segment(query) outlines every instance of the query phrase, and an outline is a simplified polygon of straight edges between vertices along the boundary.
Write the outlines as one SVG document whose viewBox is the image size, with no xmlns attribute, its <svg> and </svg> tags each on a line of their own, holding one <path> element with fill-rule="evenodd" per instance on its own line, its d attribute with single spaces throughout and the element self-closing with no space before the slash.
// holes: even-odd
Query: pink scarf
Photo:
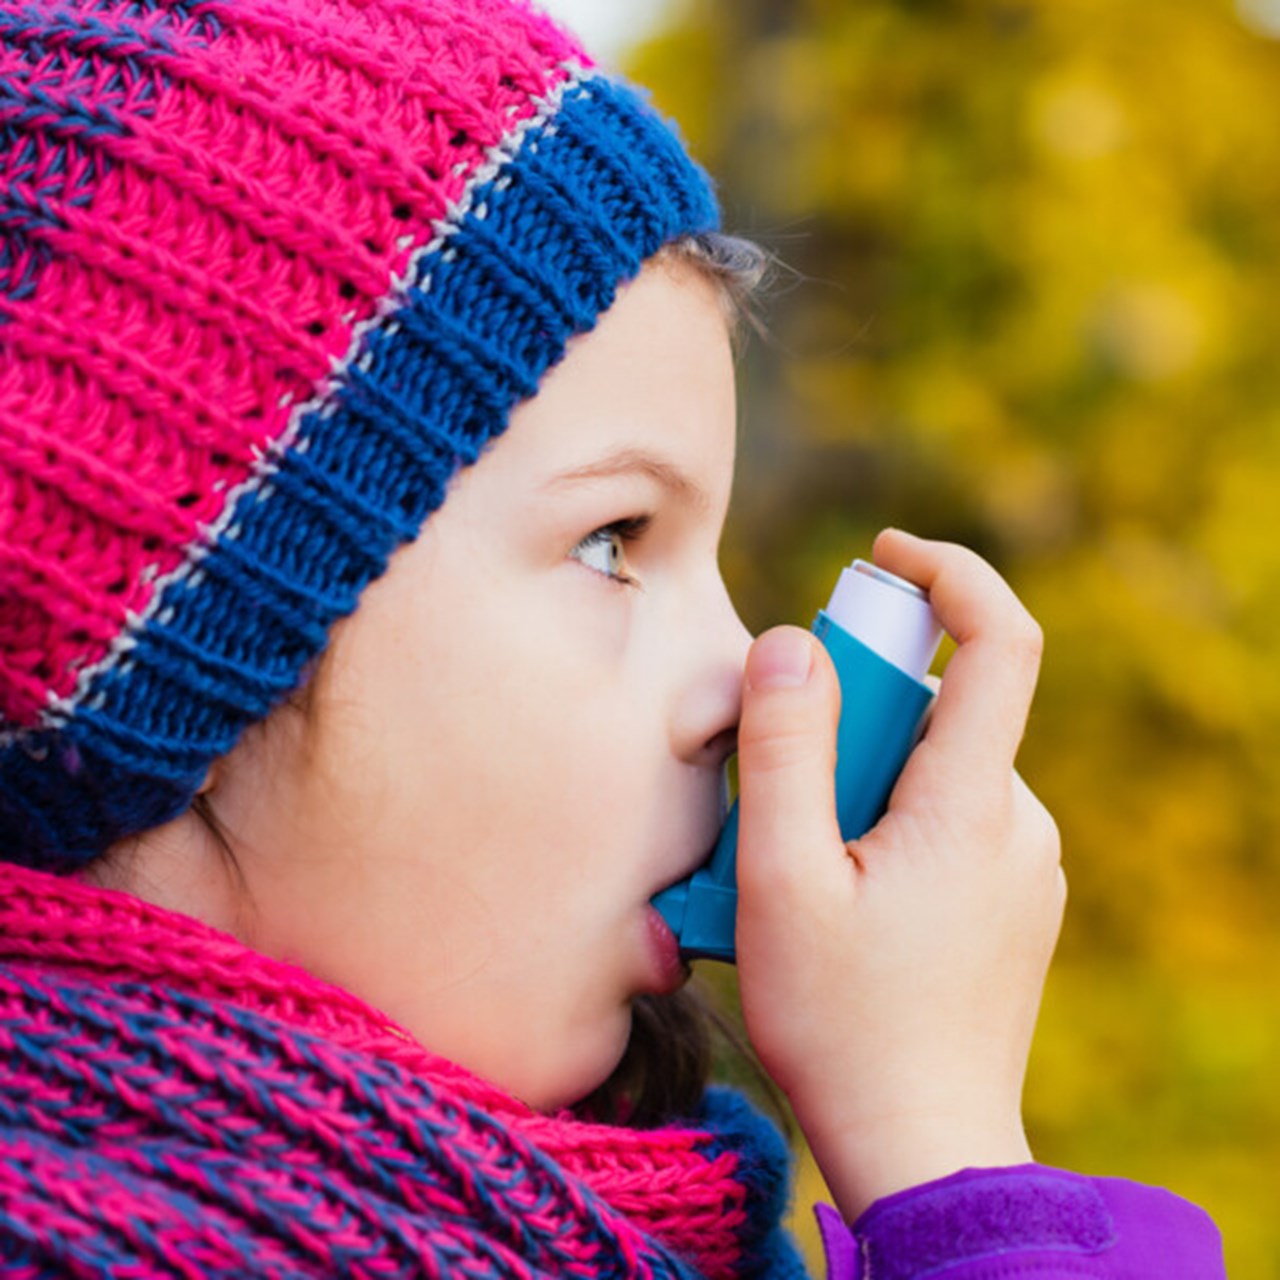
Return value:
<svg viewBox="0 0 1280 1280">
<path fill-rule="evenodd" d="M 6 1063 L 0 1098 L 0 1258 L 6 1274 L 248 1275 L 800 1276 L 804 1273 L 778 1222 L 784 1200 L 785 1156 L 779 1136 L 734 1095 L 714 1090 L 690 1124 L 643 1131 L 542 1115 L 416 1044 L 402 1029 L 352 996 L 189 919 L 110 891 L 0 863 L 0 1048 Z"/>
</svg>

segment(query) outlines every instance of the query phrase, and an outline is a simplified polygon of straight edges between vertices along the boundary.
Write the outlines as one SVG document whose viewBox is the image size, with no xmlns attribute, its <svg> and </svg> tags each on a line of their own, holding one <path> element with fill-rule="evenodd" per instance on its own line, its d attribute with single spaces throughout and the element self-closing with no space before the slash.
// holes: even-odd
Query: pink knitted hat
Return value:
<svg viewBox="0 0 1280 1280">
<path fill-rule="evenodd" d="M 294 687 L 334 623 L 443 499 L 448 479 L 504 430 L 510 411 L 610 304 L 618 285 L 668 240 L 713 228 L 718 212 L 707 182 L 667 127 L 629 87 L 598 74 L 567 35 L 522 0 L 0 0 L 0 857 L 49 867 L 82 863 L 123 835 L 160 823 L 184 809 L 212 761 Z"/>
</svg>

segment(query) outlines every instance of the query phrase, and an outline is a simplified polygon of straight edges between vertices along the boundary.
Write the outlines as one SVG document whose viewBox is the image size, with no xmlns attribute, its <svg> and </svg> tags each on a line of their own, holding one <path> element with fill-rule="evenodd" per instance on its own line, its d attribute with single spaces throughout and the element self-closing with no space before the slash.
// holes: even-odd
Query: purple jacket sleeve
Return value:
<svg viewBox="0 0 1280 1280">
<path fill-rule="evenodd" d="M 817 1215 L 827 1255 L 829 1280 L 1063 1280 L 1226 1280 L 1221 1241 L 1214 1224 L 1200 1208 L 1168 1192 L 1119 1179 L 1091 1178 L 1033 1164 L 1002 1169 L 973 1169 L 878 1200 L 850 1228 L 828 1206 L 818 1206 Z"/>
</svg>

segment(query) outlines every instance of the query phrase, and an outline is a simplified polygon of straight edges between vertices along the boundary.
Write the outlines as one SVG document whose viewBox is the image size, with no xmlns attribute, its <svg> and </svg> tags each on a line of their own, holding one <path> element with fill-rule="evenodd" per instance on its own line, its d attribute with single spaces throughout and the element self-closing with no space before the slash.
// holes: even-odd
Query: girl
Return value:
<svg viewBox="0 0 1280 1280">
<path fill-rule="evenodd" d="M 748 1032 L 811 1142 L 839 1206 L 823 1215 L 832 1276 L 1211 1276 L 1222 1272 L 1214 1230 L 1196 1209 L 1161 1192 L 1034 1167 L 1018 1116 L 1028 1042 L 1064 899 L 1053 824 L 1011 770 L 1037 668 L 1037 629 L 993 572 L 965 551 L 889 533 L 876 544 L 879 563 L 924 585 L 958 646 L 932 722 L 876 832 L 846 849 L 835 826 L 831 781 L 837 685 L 808 633 L 781 627 L 751 644 L 722 587 L 715 556 L 733 468 L 734 402 L 727 315 L 756 258 L 718 233 L 711 190 L 666 126 L 535 10 L 510 0 L 37 0 L 4 6 L 0 421 L 4 522 L 0 553 L 0 779 L 3 1260 L 13 1275 L 793 1275 L 801 1268 L 778 1223 L 786 1192 L 779 1138 L 736 1097 L 704 1088 L 698 1025 L 676 994 L 686 975 L 650 898 L 703 860 L 719 823 L 718 776 L 736 745 L 742 776 L 740 971 Z"/>
</svg>

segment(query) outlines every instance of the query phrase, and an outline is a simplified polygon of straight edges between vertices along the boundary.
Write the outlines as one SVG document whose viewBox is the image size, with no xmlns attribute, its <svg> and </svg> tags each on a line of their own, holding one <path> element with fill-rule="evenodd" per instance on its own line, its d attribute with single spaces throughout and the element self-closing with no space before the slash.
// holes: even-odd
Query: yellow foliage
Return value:
<svg viewBox="0 0 1280 1280">
<path fill-rule="evenodd" d="M 729 224 L 770 243 L 794 269 L 771 308 L 775 340 L 747 357 L 741 479 L 724 561 L 749 623 L 808 619 L 838 567 L 887 522 L 971 543 L 998 563 L 1045 626 L 1048 641 L 1041 689 L 1019 765 L 1060 821 L 1073 897 L 1029 1075 L 1027 1113 L 1042 1158 L 1166 1184 L 1204 1203 L 1221 1223 L 1235 1280 L 1280 1275 L 1280 1224 L 1273 1213 L 1280 1157 L 1280 1096 L 1268 1087 L 1280 1061 L 1280 509 L 1280 40 L 1266 38 L 1258 0 L 688 0 L 674 29 L 637 55 L 635 71 L 687 128 L 697 152 L 721 179 Z M 816 1194 L 816 1172 L 804 1164 L 800 1198 Z"/>
</svg>

